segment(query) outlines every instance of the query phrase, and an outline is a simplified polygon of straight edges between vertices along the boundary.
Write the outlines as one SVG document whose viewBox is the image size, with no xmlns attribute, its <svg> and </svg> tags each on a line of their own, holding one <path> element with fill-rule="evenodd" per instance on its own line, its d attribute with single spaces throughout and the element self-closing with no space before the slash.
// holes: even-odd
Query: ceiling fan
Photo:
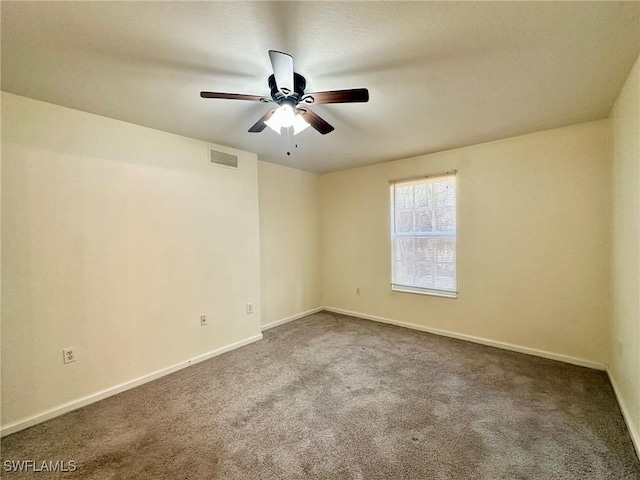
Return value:
<svg viewBox="0 0 640 480">
<path fill-rule="evenodd" d="M 199 95 L 203 98 L 212 98 L 257 101 L 265 103 L 274 103 L 279 106 L 269 111 L 252 126 L 248 131 L 254 133 L 261 132 L 268 126 L 279 134 L 282 128 L 294 127 L 294 135 L 304 130 L 310 125 L 323 135 L 332 132 L 335 128 L 307 107 L 308 105 L 319 104 L 364 102 L 369 101 L 369 94 L 366 88 L 330 91 L 305 94 L 306 81 L 304 77 L 293 70 L 293 59 L 291 55 L 279 51 L 269 50 L 269 55 L 274 74 L 268 77 L 268 83 L 271 93 L 271 97 L 228 93 L 210 92 L 202 91 Z"/>
</svg>

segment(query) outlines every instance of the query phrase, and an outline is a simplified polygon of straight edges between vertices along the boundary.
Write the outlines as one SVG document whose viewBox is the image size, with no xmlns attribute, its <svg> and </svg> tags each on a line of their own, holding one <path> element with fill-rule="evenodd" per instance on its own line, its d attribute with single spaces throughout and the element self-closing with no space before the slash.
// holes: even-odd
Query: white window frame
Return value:
<svg viewBox="0 0 640 480">
<path fill-rule="evenodd" d="M 457 220 L 458 202 L 457 171 L 453 170 L 445 172 L 423 175 L 419 177 L 415 177 L 393 180 L 390 181 L 390 207 L 391 213 L 390 217 L 391 221 L 390 229 L 391 261 L 391 270 L 392 274 L 391 283 L 391 288 L 393 292 L 417 294 L 424 295 L 455 299 L 458 295 L 458 244 L 457 233 L 458 229 Z M 446 233 L 411 233 L 399 234 L 395 232 L 395 188 L 396 184 L 401 184 L 405 182 L 414 182 L 419 180 L 447 176 L 453 176 L 456 183 L 455 199 L 456 221 L 455 233 L 450 234 Z M 394 237 L 399 236 L 424 237 L 441 237 L 448 235 L 455 236 L 455 261 L 454 265 L 455 275 L 455 290 L 441 290 L 416 286 L 394 284 L 394 270 L 395 266 L 394 251 Z"/>
</svg>

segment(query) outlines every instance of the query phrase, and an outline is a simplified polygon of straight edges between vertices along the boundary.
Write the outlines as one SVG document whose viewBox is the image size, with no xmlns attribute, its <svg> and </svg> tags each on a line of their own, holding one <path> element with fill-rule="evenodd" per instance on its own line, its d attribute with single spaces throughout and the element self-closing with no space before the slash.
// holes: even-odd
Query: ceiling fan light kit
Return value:
<svg viewBox="0 0 640 480">
<path fill-rule="evenodd" d="M 279 134 L 281 134 L 281 129 L 293 127 L 295 135 L 306 129 L 310 125 L 304 120 L 303 116 L 297 108 L 289 102 L 283 102 L 274 112 L 270 119 L 264 122 L 268 126 L 274 131 Z"/>
<path fill-rule="evenodd" d="M 368 90 L 363 88 L 305 94 L 306 80 L 303 76 L 293 71 L 293 58 L 288 54 L 281 52 L 270 50 L 269 55 L 274 74 L 268 77 L 271 98 L 254 95 L 248 95 L 228 93 L 208 92 L 200 92 L 201 98 L 233 99 L 238 100 L 257 101 L 265 103 L 276 103 L 278 107 L 268 112 L 249 129 L 249 133 L 258 133 L 262 131 L 268 126 L 280 135 L 283 128 L 293 128 L 294 136 L 311 126 L 323 135 L 335 130 L 333 126 L 309 109 L 306 105 L 321 104 L 367 102 L 369 98 Z"/>
</svg>

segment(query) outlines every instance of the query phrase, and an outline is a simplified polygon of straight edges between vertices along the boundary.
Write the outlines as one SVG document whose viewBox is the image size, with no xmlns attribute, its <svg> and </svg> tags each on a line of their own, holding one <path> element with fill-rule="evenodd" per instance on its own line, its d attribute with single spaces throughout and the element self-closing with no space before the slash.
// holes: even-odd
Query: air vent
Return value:
<svg viewBox="0 0 640 480">
<path fill-rule="evenodd" d="M 222 166 L 233 168 L 238 168 L 238 156 L 234 155 L 223 152 L 218 151 L 212 148 L 209 148 L 209 162 L 211 165 Z"/>
</svg>

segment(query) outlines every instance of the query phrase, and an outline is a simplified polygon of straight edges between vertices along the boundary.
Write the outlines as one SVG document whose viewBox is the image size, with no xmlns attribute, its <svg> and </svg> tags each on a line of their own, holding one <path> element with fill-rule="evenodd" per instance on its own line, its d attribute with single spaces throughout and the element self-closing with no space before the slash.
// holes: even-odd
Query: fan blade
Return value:
<svg viewBox="0 0 640 480">
<path fill-rule="evenodd" d="M 290 95 L 294 90 L 294 79 L 293 60 L 291 55 L 279 51 L 269 50 L 269 55 L 272 66 L 277 87 L 285 95 Z"/>
<path fill-rule="evenodd" d="M 275 109 L 268 112 L 253 125 L 248 131 L 252 133 L 257 133 L 262 132 L 266 127 L 266 123 L 264 122 L 268 121 L 275 112 Z"/>
<path fill-rule="evenodd" d="M 258 101 L 267 102 L 272 100 L 270 99 L 256 95 L 252 95 L 238 94 L 228 93 L 210 92 L 202 91 L 199 95 L 203 98 L 233 99 L 238 100 Z"/>
<path fill-rule="evenodd" d="M 334 127 L 328 123 L 319 116 L 312 111 L 307 108 L 299 108 L 299 112 L 303 113 L 303 119 L 319 132 L 323 135 L 327 134 L 334 130 Z"/>
<path fill-rule="evenodd" d="M 348 103 L 363 102 L 368 102 L 369 98 L 369 91 L 365 88 L 359 88 L 357 89 L 353 89 L 321 92 L 306 94 L 301 100 L 302 103 L 311 104 Z"/>
</svg>

